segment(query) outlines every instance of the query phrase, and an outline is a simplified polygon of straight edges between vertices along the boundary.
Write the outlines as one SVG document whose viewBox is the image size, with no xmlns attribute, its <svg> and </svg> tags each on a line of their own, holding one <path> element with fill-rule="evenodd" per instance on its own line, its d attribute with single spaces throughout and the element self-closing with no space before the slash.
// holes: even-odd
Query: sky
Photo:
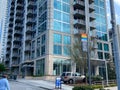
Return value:
<svg viewBox="0 0 120 90">
<path fill-rule="evenodd" d="M 116 17 L 116 23 L 120 25 L 120 0 L 114 0 L 115 11 Z M 111 14 L 110 13 L 109 0 L 107 0 L 107 12 L 108 24 L 108 28 L 112 27 L 111 26 L 111 22 L 110 24 L 111 17 L 110 16 Z"/>
</svg>

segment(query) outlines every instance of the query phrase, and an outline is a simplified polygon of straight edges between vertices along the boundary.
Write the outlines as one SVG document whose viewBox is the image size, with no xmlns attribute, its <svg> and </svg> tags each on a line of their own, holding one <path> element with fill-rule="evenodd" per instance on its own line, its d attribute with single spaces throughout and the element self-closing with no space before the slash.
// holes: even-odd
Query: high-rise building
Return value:
<svg viewBox="0 0 120 90">
<path fill-rule="evenodd" d="M 7 15 L 8 11 L 8 0 L 1 0 L 0 3 L 1 8 L 0 9 L 0 25 L 1 23 L 0 28 L 1 28 L 0 33 L 0 48 L 1 46 L 0 51 L 0 60 L 3 61 L 4 59 L 5 49 L 6 45 L 6 41 L 7 29 L 7 22 L 8 18 L 7 20 L 8 14 Z"/>
<path fill-rule="evenodd" d="M 11 0 L 10 5 L 9 21 L 8 30 L 7 40 L 6 53 L 6 57 L 5 62 L 7 66 L 9 66 L 10 70 L 15 73 L 21 73 L 24 75 L 58 75 L 66 71 L 73 71 L 73 70 L 75 66 L 72 61 L 70 57 L 69 48 L 73 43 L 73 38 L 76 34 L 87 33 L 89 36 L 90 42 L 89 42 L 92 47 L 90 55 L 91 65 L 91 71 L 92 75 L 100 75 L 104 76 L 102 72 L 104 72 L 105 68 L 103 65 L 108 58 L 109 52 L 108 32 L 107 29 L 106 8 L 106 5 L 105 0 Z"/>
</svg>

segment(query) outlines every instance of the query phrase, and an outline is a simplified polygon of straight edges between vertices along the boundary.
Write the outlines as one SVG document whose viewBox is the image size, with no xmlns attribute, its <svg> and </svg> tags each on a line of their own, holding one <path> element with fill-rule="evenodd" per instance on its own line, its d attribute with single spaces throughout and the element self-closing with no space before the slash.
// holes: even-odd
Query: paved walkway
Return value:
<svg viewBox="0 0 120 90">
<path fill-rule="evenodd" d="M 51 81 L 39 80 L 30 80 L 22 79 L 18 79 L 17 82 L 25 83 L 26 84 L 39 87 L 49 90 L 56 90 L 55 87 L 55 83 Z M 62 89 L 59 89 L 60 90 L 72 90 L 73 86 L 69 86 L 69 85 L 62 84 Z M 57 89 L 57 90 L 58 90 L 58 89 Z"/>
<path fill-rule="evenodd" d="M 39 80 L 34 80 L 22 79 L 18 79 L 17 82 L 19 82 L 30 85 L 39 87 L 49 90 L 56 90 L 55 87 L 55 83 L 53 81 Z M 73 86 L 69 86 L 69 85 L 62 84 L 62 89 L 56 89 L 59 90 L 72 90 Z M 107 90 L 118 90 L 117 87 L 106 87 L 108 88 L 104 88 Z M 96 89 L 94 90 L 98 90 L 100 89 Z"/>
</svg>

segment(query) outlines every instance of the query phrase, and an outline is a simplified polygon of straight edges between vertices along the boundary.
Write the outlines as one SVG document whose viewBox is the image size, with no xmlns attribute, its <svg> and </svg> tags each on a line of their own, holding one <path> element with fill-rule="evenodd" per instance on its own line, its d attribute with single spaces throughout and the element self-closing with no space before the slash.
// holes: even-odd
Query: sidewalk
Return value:
<svg viewBox="0 0 120 90">
<path fill-rule="evenodd" d="M 31 80 L 23 79 L 19 79 L 15 81 L 19 82 L 29 85 L 38 87 L 50 90 L 59 90 L 57 89 L 55 89 L 55 83 L 52 81 L 38 80 Z M 62 84 L 62 89 L 59 89 L 60 90 L 72 90 L 73 86 L 69 86 L 64 84 Z"/>
<path fill-rule="evenodd" d="M 55 89 L 55 82 L 54 81 L 40 80 L 33 80 L 23 79 L 19 79 L 15 81 L 29 85 L 38 87 L 43 88 L 49 90 L 72 90 L 73 86 L 69 86 L 69 85 L 62 84 L 62 89 Z M 118 86 L 114 87 L 110 87 L 104 88 L 107 90 L 118 90 L 117 87 Z M 100 89 L 96 89 L 94 90 L 98 90 Z"/>
</svg>

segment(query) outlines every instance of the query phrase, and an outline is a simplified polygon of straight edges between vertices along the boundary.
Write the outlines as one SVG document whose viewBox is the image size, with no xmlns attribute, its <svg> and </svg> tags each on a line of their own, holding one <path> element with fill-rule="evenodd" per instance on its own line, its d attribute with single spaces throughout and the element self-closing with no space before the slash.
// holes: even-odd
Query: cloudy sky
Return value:
<svg viewBox="0 0 120 90">
<path fill-rule="evenodd" d="M 120 24 L 120 0 L 114 0 L 115 4 L 114 2 L 116 16 L 116 20 L 117 24 Z M 107 0 L 107 14 L 108 18 L 107 16 L 108 20 L 108 25 L 110 29 L 111 26 L 110 21 L 111 19 L 110 15 L 112 15 L 110 13 L 109 0 Z"/>
</svg>

